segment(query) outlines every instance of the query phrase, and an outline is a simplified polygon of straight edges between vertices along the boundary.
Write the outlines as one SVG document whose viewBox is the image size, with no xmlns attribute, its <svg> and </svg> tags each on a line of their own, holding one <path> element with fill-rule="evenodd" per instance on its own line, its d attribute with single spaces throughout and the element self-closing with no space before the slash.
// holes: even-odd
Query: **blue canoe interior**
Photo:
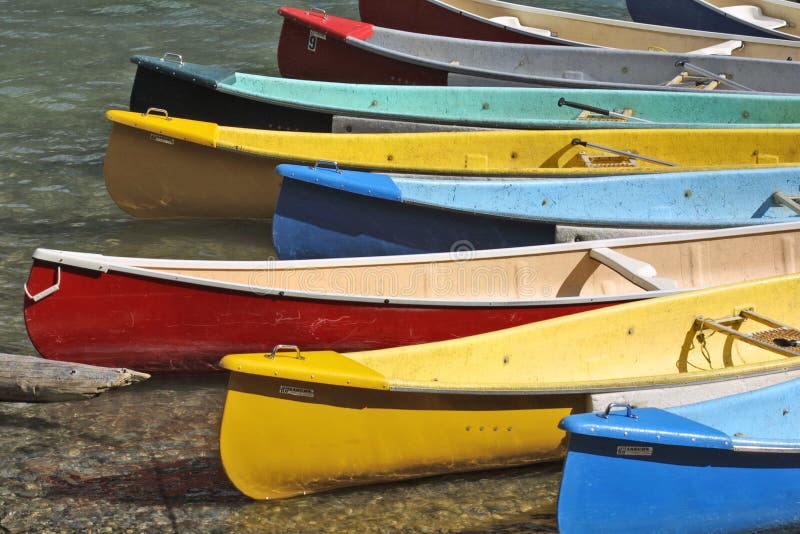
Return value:
<svg viewBox="0 0 800 534">
<path fill-rule="evenodd" d="M 800 400 L 800 380 L 791 380 L 781 384 L 699 403 L 667 409 L 612 407 L 604 413 L 573 415 L 562 420 L 560 427 L 571 433 L 558 504 L 559 529 L 563 532 L 607 531 L 622 532 L 668 531 L 673 532 L 715 532 L 748 531 L 760 528 L 779 528 L 800 521 Z"/>
<path fill-rule="evenodd" d="M 789 21 L 771 17 L 765 14 L 757 6 L 741 5 L 722 7 L 703 0 L 626 0 L 626 6 L 631 17 L 635 22 L 697 30 L 759 37 L 798 40 L 798 36 L 782 31 L 781 28 L 794 28 L 797 21 Z M 800 16 L 800 6 L 796 12 Z M 728 2 L 720 2 L 724 5 Z"/>
<path fill-rule="evenodd" d="M 284 178 L 273 221 L 273 242 L 281 259 L 382 255 L 450 251 L 455 243 L 468 243 L 474 249 L 499 248 L 553 243 L 558 226 L 618 229 L 681 229 L 727 227 L 799 220 L 800 206 L 794 208 L 790 199 L 800 195 L 800 168 L 763 169 L 581 178 L 525 179 L 450 178 L 439 176 L 406 176 L 284 164 L 276 169 Z"/>
</svg>

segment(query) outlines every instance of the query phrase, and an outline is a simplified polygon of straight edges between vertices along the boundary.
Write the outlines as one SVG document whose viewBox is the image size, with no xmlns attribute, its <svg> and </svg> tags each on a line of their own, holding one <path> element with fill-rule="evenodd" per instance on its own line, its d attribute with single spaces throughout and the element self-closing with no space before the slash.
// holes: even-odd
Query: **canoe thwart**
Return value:
<svg viewBox="0 0 800 534">
<path fill-rule="evenodd" d="M 762 11 L 760 7 L 753 5 L 735 5 L 733 6 L 720 7 L 719 9 L 735 17 L 751 23 L 757 26 L 773 30 L 779 29 L 787 26 L 787 21 L 785 20 L 765 15 Z"/>
<path fill-rule="evenodd" d="M 753 311 L 752 309 L 746 309 L 736 315 L 719 319 L 711 319 L 699 316 L 695 321 L 695 325 L 698 330 L 710 329 L 760 348 L 786 356 L 800 356 L 800 346 L 797 342 L 800 338 L 800 330 Z M 730 326 L 742 323 L 748 319 L 771 328 L 749 333 L 745 333 Z"/>
<path fill-rule="evenodd" d="M 720 55 L 731 56 L 734 51 L 743 47 L 743 41 L 739 40 L 729 40 L 706 47 L 691 51 L 692 54 L 709 55 Z"/>
<path fill-rule="evenodd" d="M 658 278 L 656 269 L 650 264 L 630 257 L 606 247 L 592 248 L 588 256 L 600 263 L 607 266 L 638 286 L 651 291 L 677 289 L 677 284 L 675 280 L 667 278 Z"/>
<path fill-rule="evenodd" d="M 782 192 L 778 191 L 773 193 L 773 200 L 776 204 L 781 205 L 790 209 L 799 214 L 800 214 L 800 196 L 792 196 Z"/>
</svg>

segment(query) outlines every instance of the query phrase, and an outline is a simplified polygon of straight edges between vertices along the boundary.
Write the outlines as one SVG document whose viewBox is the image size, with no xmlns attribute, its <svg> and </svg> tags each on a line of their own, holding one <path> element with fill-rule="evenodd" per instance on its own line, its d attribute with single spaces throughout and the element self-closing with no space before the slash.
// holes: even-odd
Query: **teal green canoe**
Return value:
<svg viewBox="0 0 800 534">
<path fill-rule="evenodd" d="M 171 116 L 214 122 L 222 125 L 264 129 L 318 132 L 415 131 L 436 129 L 481 128 L 548 129 L 687 127 L 798 127 L 800 123 L 800 96 L 758 93 L 683 92 L 514 87 L 445 87 L 370 85 L 308 81 L 256 75 L 184 62 L 180 55 L 168 54 L 161 58 L 136 56 L 131 59 L 138 66 L 130 102 L 131 110 L 144 112 L 151 108 L 165 109 Z"/>
</svg>

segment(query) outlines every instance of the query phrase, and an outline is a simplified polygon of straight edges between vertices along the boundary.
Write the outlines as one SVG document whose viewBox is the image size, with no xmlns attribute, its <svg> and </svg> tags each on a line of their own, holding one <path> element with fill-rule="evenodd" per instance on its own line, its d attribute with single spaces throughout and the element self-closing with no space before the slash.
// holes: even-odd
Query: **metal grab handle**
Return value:
<svg viewBox="0 0 800 534">
<path fill-rule="evenodd" d="M 638 416 L 632 412 L 632 406 L 627 403 L 609 403 L 604 412 L 605 413 L 597 413 L 598 417 L 608 419 L 612 409 L 619 407 L 626 407 L 626 412 L 625 416 L 634 419 L 638 419 Z"/>
<path fill-rule="evenodd" d="M 26 296 L 34 302 L 37 302 L 41 300 L 54 293 L 60 289 L 61 275 L 61 268 L 59 265 L 57 268 L 57 279 L 55 284 L 34 295 L 30 293 L 27 287 L 27 283 L 24 284 L 24 291 Z"/>
<path fill-rule="evenodd" d="M 308 11 L 309 14 L 314 15 L 320 16 L 324 19 L 327 19 L 327 15 L 325 10 L 321 8 L 315 7 L 311 7 Z"/>
<path fill-rule="evenodd" d="M 595 148 L 626 156 L 631 158 L 644 160 L 672 167 L 677 166 L 677 164 L 664 161 L 640 155 L 627 151 L 617 149 L 584 141 L 578 138 L 574 138 L 571 143 L 573 146 L 578 145 Z"/>
<path fill-rule="evenodd" d="M 160 108 L 151 107 L 142 115 L 145 116 L 154 115 L 158 115 L 163 116 L 167 120 L 171 120 L 167 111 L 167 110 Z"/>
<path fill-rule="evenodd" d="M 295 352 L 295 358 L 297 359 L 304 360 L 305 358 L 300 352 L 300 348 L 296 345 L 280 344 L 275 346 L 270 354 L 266 356 L 269 359 L 275 359 L 280 351 L 288 351 L 290 350 Z"/>
<path fill-rule="evenodd" d="M 321 167 L 324 168 L 330 168 L 340 174 L 343 172 L 339 169 L 338 162 L 330 160 L 318 160 L 311 169 L 316 170 Z"/>
<path fill-rule="evenodd" d="M 184 63 L 182 55 L 176 53 L 166 52 L 161 58 L 162 61 L 169 61 L 178 63 L 182 66 Z"/>
<path fill-rule="evenodd" d="M 601 108 L 586 104 L 569 101 L 562 97 L 558 100 L 557 104 L 559 107 L 566 106 L 593 112 L 603 115 L 623 119 L 652 124 L 654 122 L 644 119 L 626 115 L 614 111 Z"/>
<path fill-rule="evenodd" d="M 685 60 L 680 60 L 675 62 L 675 67 L 683 67 L 691 71 L 701 74 L 721 83 L 745 91 L 754 92 L 754 90 L 718 74 L 695 65 Z"/>
</svg>

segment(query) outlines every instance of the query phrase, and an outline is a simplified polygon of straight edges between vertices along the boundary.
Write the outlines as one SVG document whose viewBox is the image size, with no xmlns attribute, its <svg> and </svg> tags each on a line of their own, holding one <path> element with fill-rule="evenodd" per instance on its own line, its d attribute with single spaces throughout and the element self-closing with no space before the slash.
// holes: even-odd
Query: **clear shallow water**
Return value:
<svg viewBox="0 0 800 534">
<path fill-rule="evenodd" d="M 122 2 L 37 0 L 0 2 L 0 200 L 0 352 L 34 354 L 22 321 L 22 287 L 36 246 L 129 256 L 219 259 L 263 259 L 272 256 L 268 223 L 253 221 L 137 221 L 118 209 L 108 197 L 102 178 L 102 161 L 110 127 L 102 114 L 108 108 L 126 108 L 135 67 L 127 60 L 133 54 L 181 53 L 187 61 L 224 66 L 249 72 L 277 75 L 275 56 L 281 20 L 275 13 L 281 2 L 251 0 Z M 0 532 L 53 531 L 162 531 L 173 532 L 346 531 L 509 532 L 554 531 L 559 466 L 550 465 L 486 473 L 454 475 L 422 481 L 346 490 L 272 503 L 253 503 L 230 486 L 220 467 L 216 440 L 226 377 L 161 378 L 84 402 L 45 405 L 0 404 Z M 624 0 L 527 1 L 523 3 L 624 19 Z M 330 13 L 357 19 L 356 0 L 316 3 Z"/>
</svg>

